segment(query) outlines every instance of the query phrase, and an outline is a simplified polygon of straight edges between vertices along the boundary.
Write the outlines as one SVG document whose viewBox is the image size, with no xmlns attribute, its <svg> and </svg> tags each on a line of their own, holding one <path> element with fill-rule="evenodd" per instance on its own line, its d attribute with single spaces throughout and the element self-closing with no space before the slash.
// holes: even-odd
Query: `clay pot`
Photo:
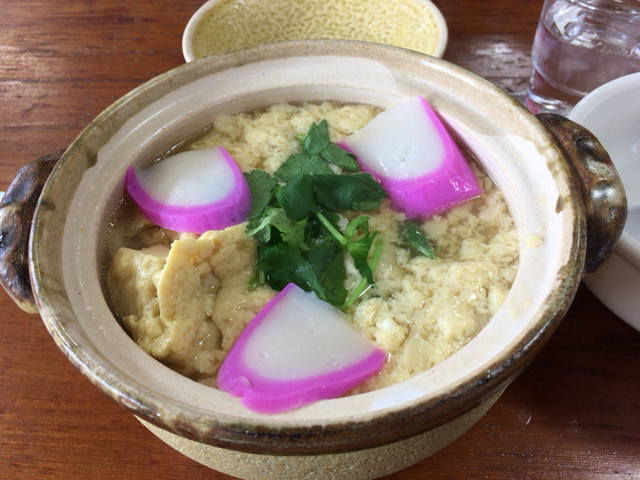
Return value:
<svg viewBox="0 0 640 480">
<path fill-rule="evenodd" d="M 3 281 L 23 308 L 30 295 L 14 290 L 32 285 L 36 308 L 55 341 L 75 366 L 106 394 L 134 414 L 161 439 L 192 458 L 215 469 L 242 478 L 316 478 L 369 479 L 397 471 L 419 461 L 455 440 L 479 419 L 546 343 L 569 307 L 585 272 L 594 270 L 609 255 L 622 230 L 626 214 L 625 193 L 607 155 L 594 137 L 576 124 L 558 116 L 534 116 L 503 91 L 474 74 L 439 59 L 388 46 L 345 41 L 316 40 L 267 45 L 196 60 L 160 76 L 139 87 L 100 114 L 61 156 L 38 197 L 30 232 L 31 213 L 13 185 L 3 203 L 2 226 L 17 222 L 12 248 L 25 252 L 30 280 L 25 281 L 20 262 L 5 245 Z M 243 408 L 237 398 L 179 375 L 142 351 L 121 328 L 106 303 L 101 276 L 104 260 L 102 253 L 110 216 L 122 195 L 126 167 L 146 164 L 194 135 L 219 115 L 261 108 L 282 101 L 337 101 L 370 103 L 384 108 L 417 94 L 423 95 L 474 154 L 504 193 L 517 226 L 520 243 L 519 270 L 503 306 L 484 329 L 460 351 L 434 367 L 403 382 L 373 392 L 325 401 L 280 415 L 258 415 Z M 24 207 L 22 218 L 14 213 Z"/>
</svg>

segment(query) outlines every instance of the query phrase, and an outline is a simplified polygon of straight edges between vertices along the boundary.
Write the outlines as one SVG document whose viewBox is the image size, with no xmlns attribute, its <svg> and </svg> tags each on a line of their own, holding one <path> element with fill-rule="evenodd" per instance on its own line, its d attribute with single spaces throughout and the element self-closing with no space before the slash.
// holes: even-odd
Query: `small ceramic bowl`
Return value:
<svg viewBox="0 0 640 480">
<path fill-rule="evenodd" d="M 583 98 L 570 113 L 569 117 L 592 131 L 607 150 L 619 173 L 627 194 L 629 210 L 626 226 L 618 244 L 611 257 L 598 271 L 585 277 L 584 282 L 595 295 L 613 312 L 636 329 L 640 331 L 640 156 L 640 73 L 635 73 L 609 82 L 596 89 Z"/>
<path fill-rule="evenodd" d="M 428 0 L 209 0 L 199 8 L 189 21 L 183 34 L 182 47 L 184 57 L 187 62 L 211 54 L 229 51 L 261 43 L 300 39 L 348 39 L 382 43 L 410 49 L 439 58 L 443 55 L 447 44 L 448 32 L 445 20 L 438 8 Z"/>
<path fill-rule="evenodd" d="M 459 437 L 480 418 L 547 342 L 571 303 L 585 270 L 591 271 L 608 256 L 620 234 L 626 213 L 625 194 L 612 166 L 594 138 L 577 125 L 559 116 L 534 116 L 503 91 L 474 74 L 436 58 L 385 45 L 337 40 L 307 40 L 265 45 L 196 60 L 160 76 L 139 87 L 100 114 L 62 155 L 42 189 L 11 188 L 0 211 L 0 224 L 14 232 L 16 251 L 8 250 L 2 266 L 19 266 L 25 248 L 34 294 L 30 307 L 38 311 L 57 345 L 91 382 L 138 418 L 161 439 L 189 457 L 222 472 L 245 479 L 372 479 L 394 472 L 426 458 Z M 106 259 L 101 255 L 111 215 L 124 193 L 124 174 L 130 165 L 144 165 L 198 133 L 219 115 L 262 108 L 280 102 L 321 101 L 360 102 L 385 108 L 419 94 L 424 95 L 456 135 L 468 146 L 505 195 L 517 227 L 520 247 L 519 267 L 512 287 L 500 310 L 480 333 L 459 351 L 436 366 L 401 383 L 367 393 L 321 401 L 306 407 L 275 415 L 259 415 L 244 408 L 238 398 L 186 378 L 146 354 L 124 331 L 107 305 L 101 279 Z M 6 268 L 2 284 L 11 293 L 30 284 L 15 271 Z M 32 225 L 19 217 L 30 197 L 39 197 Z M 27 167 L 46 176 L 53 159 Z M 27 293 L 13 296 L 28 305 Z M 18 231 L 27 231 L 20 246 Z"/>
</svg>

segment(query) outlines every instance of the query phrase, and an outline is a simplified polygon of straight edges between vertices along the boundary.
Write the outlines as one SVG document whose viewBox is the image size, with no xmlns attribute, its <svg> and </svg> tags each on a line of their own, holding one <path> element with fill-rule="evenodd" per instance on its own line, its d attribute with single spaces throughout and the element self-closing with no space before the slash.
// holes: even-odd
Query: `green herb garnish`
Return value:
<svg viewBox="0 0 640 480">
<path fill-rule="evenodd" d="M 325 120 L 311 126 L 306 136 L 301 139 L 301 152 L 289 157 L 273 176 L 263 171 L 255 170 L 246 175 L 252 194 L 252 203 L 246 233 L 258 240 L 258 273 L 250 285 L 254 287 L 264 282 L 279 291 L 291 281 L 307 291 L 313 291 L 322 299 L 340 308 L 349 308 L 368 285 L 374 285 L 373 271 L 380 255 L 382 241 L 374 243 L 377 233 L 369 230 L 368 217 L 361 215 L 349 222 L 339 213 L 348 210 L 375 210 L 387 195 L 379 183 L 368 173 L 341 173 L 358 171 L 359 167 L 354 156 L 329 141 L 327 122 Z M 349 298 L 344 284 L 346 273 L 343 256 L 346 251 L 363 278 Z"/>
<path fill-rule="evenodd" d="M 404 245 L 409 248 L 415 253 L 419 255 L 427 256 L 428 258 L 435 259 L 433 249 L 429 240 L 421 225 L 417 221 L 407 220 L 399 225 L 399 230 L 400 238 Z"/>
</svg>

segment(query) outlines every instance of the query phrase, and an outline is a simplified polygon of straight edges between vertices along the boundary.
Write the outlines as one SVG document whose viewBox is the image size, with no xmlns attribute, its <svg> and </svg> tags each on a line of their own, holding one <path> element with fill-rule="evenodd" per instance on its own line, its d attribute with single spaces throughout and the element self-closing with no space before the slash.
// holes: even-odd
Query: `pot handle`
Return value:
<svg viewBox="0 0 640 480">
<path fill-rule="evenodd" d="M 607 152 L 594 135 L 584 127 L 560 115 L 545 113 L 536 116 L 552 134 L 556 140 L 576 175 L 586 209 L 587 219 L 587 240 L 584 273 L 592 273 L 609 257 L 622 233 L 627 215 L 627 207 L 626 194 L 617 172 Z"/>
<path fill-rule="evenodd" d="M 0 283 L 15 303 L 23 310 L 28 313 L 38 313 L 29 275 L 28 252 L 31 226 L 36 206 L 45 183 L 56 163 L 65 150 L 61 150 L 42 157 L 22 167 L 18 172 L 8 188 L 0 203 Z"/>
</svg>

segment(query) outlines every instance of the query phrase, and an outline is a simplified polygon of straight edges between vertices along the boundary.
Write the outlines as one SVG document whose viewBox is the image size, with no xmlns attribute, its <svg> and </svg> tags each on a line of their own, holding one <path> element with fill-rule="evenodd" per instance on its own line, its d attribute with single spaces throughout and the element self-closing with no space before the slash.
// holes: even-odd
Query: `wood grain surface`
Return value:
<svg viewBox="0 0 640 480">
<path fill-rule="evenodd" d="M 582 286 L 559 330 L 530 367 L 512 383 L 498 403 L 463 437 L 428 459 L 386 480 L 449 479 L 640 479 L 640 333 L 623 323 Z M 90 0 L 0 0 L 0 190 L 6 189 L 19 167 L 42 155 L 66 147 L 92 119 L 115 100 L 148 79 L 183 63 L 180 45 L 184 26 L 203 0 L 156 1 Z M 53 342 L 38 316 L 22 313 L 4 292 L 0 292 L 0 479 L 229 479 L 178 454 L 147 431 L 135 418 L 96 389 L 66 359 Z M 542 0 L 524 1 L 435 0 L 449 25 L 449 44 L 444 58 L 480 74 L 522 100 L 530 72 L 530 49 Z"/>
</svg>

